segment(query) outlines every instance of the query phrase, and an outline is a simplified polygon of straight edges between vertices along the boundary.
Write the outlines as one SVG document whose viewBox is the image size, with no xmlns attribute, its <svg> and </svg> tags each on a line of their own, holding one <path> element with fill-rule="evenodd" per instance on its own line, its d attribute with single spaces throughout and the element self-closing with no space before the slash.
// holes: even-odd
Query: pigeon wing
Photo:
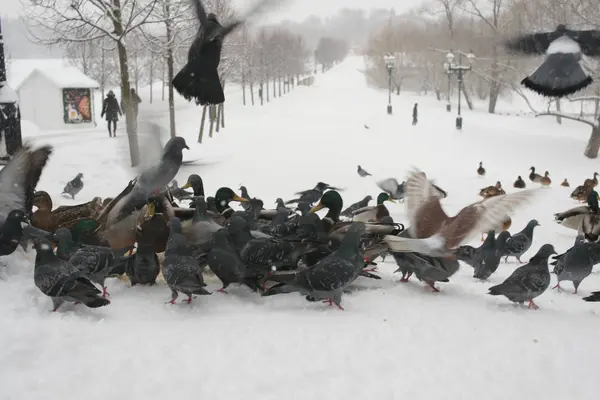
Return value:
<svg viewBox="0 0 600 400">
<path fill-rule="evenodd" d="M 525 35 L 506 41 L 504 45 L 507 49 L 513 52 L 527 54 L 544 54 L 552 42 L 563 34 L 555 32 L 551 32 L 549 33 L 537 33 Z"/>
<path fill-rule="evenodd" d="M 600 56 L 600 31 L 596 30 L 585 30 L 583 31 L 579 31 L 569 32 L 569 36 L 573 39 L 577 41 L 581 49 L 581 52 L 587 56 L 594 57 Z"/>
</svg>

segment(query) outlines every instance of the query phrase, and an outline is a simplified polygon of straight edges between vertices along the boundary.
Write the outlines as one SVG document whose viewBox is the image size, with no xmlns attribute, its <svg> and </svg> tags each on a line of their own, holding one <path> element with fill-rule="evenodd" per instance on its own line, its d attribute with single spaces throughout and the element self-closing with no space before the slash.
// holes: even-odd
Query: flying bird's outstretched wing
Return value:
<svg viewBox="0 0 600 400">
<path fill-rule="evenodd" d="M 544 54 L 552 42 L 559 37 L 563 33 L 551 32 L 546 32 L 544 33 L 537 33 L 524 35 L 505 41 L 505 47 L 514 52 L 518 52 L 526 54 Z"/>
</svg>

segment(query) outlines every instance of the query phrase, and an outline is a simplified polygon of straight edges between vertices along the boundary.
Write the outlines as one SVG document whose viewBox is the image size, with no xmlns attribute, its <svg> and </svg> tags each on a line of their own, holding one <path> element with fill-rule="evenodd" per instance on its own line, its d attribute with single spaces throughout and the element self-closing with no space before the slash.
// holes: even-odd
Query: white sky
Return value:
<svg viewBox="0 0 600 400">
<path fill-rule="evenodd" d="M 362 8 L 368 10 L 372 8 L 394 8 L 397 14 L 407 11 L 423 3 L 425 0 L 287 0 L 283 2 L 289 5 L 281 7 L 279 12 L 272 14 L 270 20 L 284 19 L 297 20 L 302 20 L 312 14 L 323 16 L 334 14 L 338 10 L 342 8 Z M 18 16 L 21 12 L 21 4 L 20 0 L 0 0 L 0 15 L 9 16 Z M 247 0 L 233 0 L 238 4 L 251 4 L 254 2 Z"/>
</svg>

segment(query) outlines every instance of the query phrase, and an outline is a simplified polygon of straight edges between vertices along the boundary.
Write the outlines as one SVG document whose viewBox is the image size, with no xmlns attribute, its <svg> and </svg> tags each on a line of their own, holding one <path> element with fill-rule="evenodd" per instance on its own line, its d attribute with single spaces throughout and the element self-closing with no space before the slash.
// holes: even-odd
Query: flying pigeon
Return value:
<svg viewBox="0 0 600 400">
<path fill-rule="evenodd" d="M 358 164 L 357 171 L 358 175 L 361 177 L 362 177 L 373 176 L 365 170 L 359 165 Z"/>
<path fill-rule="evenodd" d="M 73 200 L 77 194 L 83 189 L 84 185 L 83 180 L 82 182 L 83 175 L 82 173 L 78 173 L 75 178 L 67 183 L 63 190 L 62 194 L 67 194 L 72 197 Z"/>
<path fill-rule="evenodd" d="M 509 257 L 516 257 L 519 262 L 523 262 L 519 259 L 526 251 L 528 251 L 532 244 L 533 238 L 534 228 L 540 225 L 537 220 L 531 220 L 522 231 L 510 237 L 507 241 L 504 248 L 504 255 L 506 263 Z"/>
<path fill-rule="evenodd" d="M 46 295 L 51 297 L 54 307 L 52 311 L 55 311 L 66 301 L 77 303 L 82 303 L 91 308 L 97 308 L 110 304 L 110 301 L 101 296 L 101 291 L 97 289 L 94 285 L 84 274 L 81 270 L 67 261 L 62 260 L 53 253 L 51 244 L 46 238 L 36 238 L 34 241 L 34 247 L 37 253 L 35 261 L 34 274 L 34 281 L 36 286 Z"/>
<path fill-rule="evenodd" d="M 548 287 L 550 283 L 550 275 L 548 267 L 548 258 L 553 254 L 557 254 L 553 246 L 549 244 L 545 244 L 540 248 L 535 256 L 530 259 L 529 263 L 518 268 L 501 284 L 491 287 L 488 294 L 493 295 L 503 295 L 513 302 L 522 304 L 527 300 L 529 303 L 529 308 L 537 309 L 539 307 L 534 303 L 533 299 L 541 295 Z"/>
<path fill-rule="evenodd" d="M 385 239 L 392 252 L 415 252 L 434 257 L 452 256 L 453 250 L 457 248 L 474 233 L 486 231 L 492 229 L 503 221 L 508 213 L 513 211 L 524 202 L 532 197 L 534 191 L 527 190 L 512 194 L 496 196 L 464 207 L 455 217 L 448 217 L 441 207 L 439 196 L 435 195 L 430 183 L 422 172 L 417 170 L 412 173 L 406 184 L 407 190 L 407 210 L 411 223 L 409 229 L 410 238 L 405 238 L 388 235 Z"/>
<path fill-rule="evenodd" d="M 583 54 L 592 57 L 600 57 L 600 31 L 594 30 L 588 30 L 580 31 L 567 29 L 565 25 L 557 25 L 556 31 L 523 35 L 514 39 L 505 42 L 505 46 L 512 51 L 530 55 L 546 54 L 546 59 L 535 72 L 521 81 L 522 85 L 544 96 L 551 97 L 563 97 L 574 93 L 590 85 L 593 81 L 592 77 L 585 73 L 580 63 Z"/>
</svg>

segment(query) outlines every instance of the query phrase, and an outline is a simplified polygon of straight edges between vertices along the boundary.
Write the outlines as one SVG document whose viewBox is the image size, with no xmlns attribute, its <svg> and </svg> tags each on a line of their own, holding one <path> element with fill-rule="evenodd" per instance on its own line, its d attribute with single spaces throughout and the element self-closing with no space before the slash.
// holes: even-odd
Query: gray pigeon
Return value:
<svg viewBox="0 0 600 400">
<path fill-rule="evenodd" d="M 324 192 L 329 189 L 339 191 L 343 190 L 329 185 L 329 184 L 322 182 L 318 182 L 313 189 L 311 189 L 300 192 L 294 193 L 300 197 L 290 200 L 285 203 L 287 205 L 297 203 L 305 202 L 311 205 L 315 203 L 320 200 Z"/>
<path fill-rule="evenodd" d="M 359 165 L 358 164 L 357 171 L 358 175 L 361 177 L 362 177 L 373 176 L 365 170 Z"/>
<path fill-rule="evenodd" d="M 393 178 L 389 178 L 384 180 L 377 182 L 377 186 L 382 190 L 390 195 L 393 199 L 398 200 L 403 200 L 405 196 L 406 189 L 405 188 L 405 181 L 399 184 L 397 180 Z"/>
<path fill-rule="evenodd" d="M 522 231 L 510 237 L 506 242 L 503 255 L 506 263 L 509 257 L 516 257 L 519 263 L 523 262 L 519 259 L 524 253 L 528 251 L 532 244 L 534 227 L 541 226 L 536 219 L 530 221 Z"/>
<path fill-rule="evenodd" d="M 529 308 L 537 309 L 538 307 L 532 300 L 546 291 L 550 283 L 550 273 L 548 267 L 548 258 L 553 254 L 557 254 L 553 246 L 549 244 L 544 244 L 538 251 L 535 256 L 530 259 L 529 263 L 518 268 L 501 284 L 491 287 L 488 294 L 495 295 L 503 295 L 513 302 L 521 304 L 528 300 L 529 304 Z"/>
<path fill-rule="evenodd" d="M 63 190 L 62 194 L 67 194 L 71 196 L 73 200 L 77 194 L 83 189 L 84 185 L 83 180 L 82 182 L 83 175 L 82 173 L 78 173 L 75 178 L 67 183 Z"/>
<path fill-rule="evenodd" d="M 372 200 L 372 196 L 368 195 L 369 196 L 366 196 L 361 200 L 357 202 L 352 204 L 344 210 L 342 211 L 340 215 L 343 216 L 350 218 L 353 216 L 353 212 L 357 210 L 368 206 L 369 202 Z"/>
<path fill-rule="evenodd" d="M 242 185 L 239 189 L 241 193 L 241 197 L 247 199 L 251 199 L 251 198 L 246 187 Z M 241 205 L 241 206 L 244 210 L 248 210 L 251 206 L 250 202 L 243 202 L 239 204 Z"/>
<path fill-rule="evenodd" d="M 34 281 L 36 286 L 46 295 L 52 298 L 53 306 L 53 313 L 66 301 L 77 303 L 82 303 L 91 308 L 101 307 L 110 304 L 110 301 L 101 297 L 101 293 L 79 268 L 66 261 L 60 259 L 53 252 L 50 242 L 44 238 L 36 238 L 34 241 L 34 247 L 37 251 L 34 270 Z"/>
<path fill-rule="evenodd" d="M 575 289 L 574 294 L 576 294 L 582 281 L 590 275 L 595 264 L 600 263 L 600 243 L 586 243 L 583 236 L 578 236 L 574 246 L 568 250 L 563 254 L 553 257 L 554 261 L 550 264 L 555 266 L 553 271 L 557 276 L 558 282 L 554 288 L 561 289 L 560 284 L 561 281 L 572 281 Z"/>
<path fill-rule="evenodd" d="M 243 283 L 247 285 L 253 290 L 257 289 L 256 281 L 252 282 L 246 279 L 248 271 L 247 266 L 240 256 L 238 252 L 229 242 L 229 238 L 230 232 L 226 229 L 221 229 L 214 234 L 214 245 L 208 254 L 207 261 L 208 265 L 211 270 L 221 281 L 223 286 L 217 292 L 228 293 L 224 290 L 232 283 Z"/>
<path fill-rule="evenodd" d="M 591 302 L 600 302 L 600 291 L 594 291 L 596 292 L 592 292 L 589 296 L 583 298 L 584 301 Z"/>
<path fill-rule="evenodd" d="M 182 153 L 183 149 L 189 149 L 184 138 L 176 136 L 170 139 L 164 147 L 160 161 L 156 164 L 144 170 L 137 178 L 133 187 L 129 193 L 122 198 L 110 213 L 108 218 L 112 219 L 114 215 L 121 216 L 128 216 L 134 211 L 143 207 L 149 198 L 160 193 L 171 182 L 178 172 L 182 163 L 183 155 Z M 116 217 L 116 221 L 122 218 Z"/>
<path fill-rule="evenodd" d="M 171 193 L 171 195 L 179 201 L 191 198 L 193 195 L 192 193 L 188 192 L 179 186 L 177 180 L 172 180 L 171 186 L 167 187 Z"/>
<path fill-rule="evenodd" d="M 132 287 L 137 284 L 154 285 L 160 272 L 160 265 L 158 257 L 154 250 L 154 244 L 141 242 L 138 240 L 137 249 L 135 255 L 128 260 L 125 269 L 125 274 L 129 277 Z"/>
<path fill-rule="evenodd" d="M 3 225 L 9 213 L 14 210 L 19 210 L 24 212 L 26 216 L 30 217 L 32 213 L 34 191 L 42 172 L 42 170 L 46 164 L 52 151 L 52 146 L 43 146 L 33 151 L 30 145 L 26 144 L 17 151 L 0 172 L 0 226 Z"/>
<path fill-rule="evenodd" d="M 166 282 L 172 292 L 172 297 L 168 304 L 175 304 L 179 291 L 185 294 L 189 297 L 185 301 L 189 304 L 191 303 L 193 294 L 200 295 L 208 295 L 212 294 L 204 289 L 206 285 L 203 278 L 202 269 L 198 262 L 192 255 L 192 251 L 186 242 L 181 230 L 181 223 L 178 217 L 171 218 L 171 226 L 169 238 L 167 243 L 163 265 L 163 275 Z"/>
<path fill-rule="evenodd" d="M 262 296 L 268 296 L 285 293 L 300 292 L 307 295 L 312 299 L 324 300 L 331 305 L 335 304 L 342 311 L 341 301 L 343 290 L 355 280 L 361 273 L 365 265 L 360 246 L 361 237 L 365 230 L 365 223 L 355 222 L 351 226 L 348 232 L 342 241 L 338 250 L 326 257 L 310 268 L 294 273 L 273 274 L 269 276 L 267 280 L 280 283 L 264 291 Z"/>
<path fill-rule="evenodd" d="M 506 231 L 501 232 L 496 238 L 493 230 L 488 232 L 486 239 L 482 245 L 478 248 L 474 248 L 470 246 L 460 246 L 457 250 L 456 255 L 458 259 L 470 265 L 474 268 L 474 272 L 473 277 L 482 280 L 486 280 L 497 270 L 504 251 L 504 247 L 508 238 L 510 237 L 510 233 Z"/>
<path fill-rule="evenodd" d="M 546 53 L 546 59 L 535 72 L 521 81 L 522 85 L 544 96 L 551 97 L 563 97 L 574 93 L 590 85 L 594 80 L 585 72 L 580 64 L 583 52 L 586 56 L 600 57 L 600 31 L 594 30 L 577 31 L 568 29 L 562 24 L 557 26 L 556 31 L 523 35 L 505 42 L 505 47 L 515 52 L 530 55 L 537 55 Z"/>
</svg>

